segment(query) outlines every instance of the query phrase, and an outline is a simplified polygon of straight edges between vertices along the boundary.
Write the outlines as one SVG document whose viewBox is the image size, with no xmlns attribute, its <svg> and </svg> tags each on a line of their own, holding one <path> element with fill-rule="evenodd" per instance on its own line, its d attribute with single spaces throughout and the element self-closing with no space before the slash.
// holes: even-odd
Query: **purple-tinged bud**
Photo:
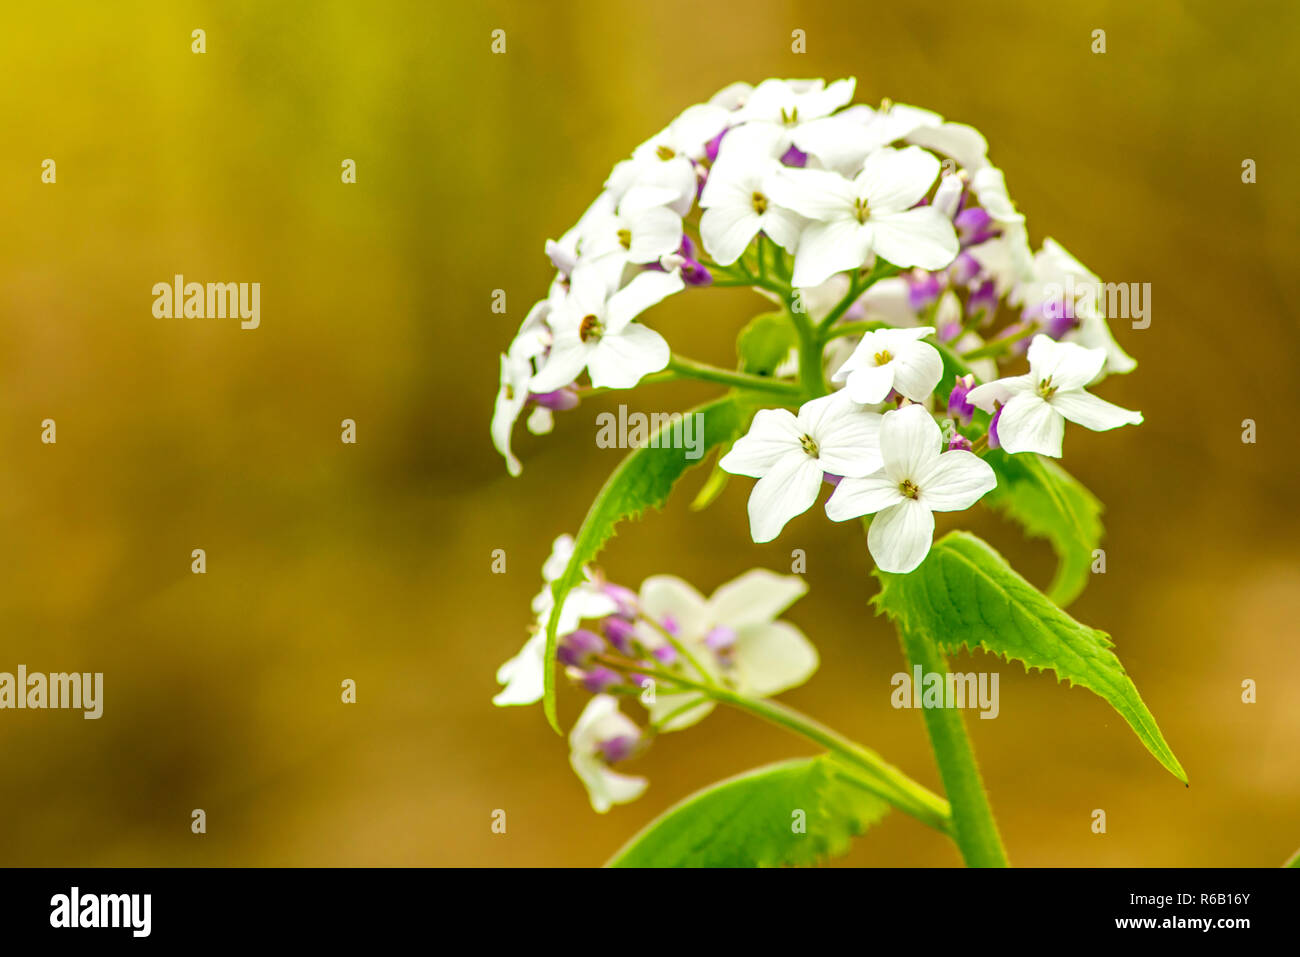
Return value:
<svg viewBox="0 0 1300 957">
<path fill-rule="evenodd" d="M 959 212 L 954 219 L 954 225 L 957 229 L 963 247 L 981 243 L 995 236 L 997 231 L 993 226 L 993 220 L 987 211 L 980 207 L 968 207 Z"/>
<path fill-rule="evenodd" d="M 713 277 L 707 268 L 697 261 L 693 260 L 686 260 L 681 267 L 681 277 L 686 285 L 699 287 L 709 285 L 713 282 Z"/>
<path fill-rule="evenodd" d="M 948 447 L 949 452 L 958 450 L 965 451 L 971 451 L 972 447 L 972 443 L 964 436 L 958 433 L 949 440 Z"/>
<path fill-rule="evenodd" d="M 602 693 L 612 687 L 619 685 L 623 679 L 618 673 L 606 667 L 598 666 L 585 673 L 582 678 L 582 683 L 585 689 L 591 693 L 596 694 Z"/>
<path fill-rule="evenodd" d="M 949 397 L 948 404 L 948 414 L 963 425 L 970 425 L 975 409 L 974 405 L 967 398 L 968 394 L 975 386 L 975 380 L 973 375 L 966 375 L 957 378 Z"/>
<path fill-rule="evenodd" d="M 579 403 L 579 396 L 572 387 L 566 387 L 546 393 L 530 393 L 530 401 L 537 405 L 545 407 L 554 411 L 566 411 L 576 407 Z"/>
<path fill-rule="evenodd" d="M 729 129 L 724 129 L 705 144 L 705 151 L 707 158 L 710 163 L 716 162 L 721 143 Z"/>
<path fill-rule="evenodd" d="M 781 161 L 785 166 L 801 168 L 805 167 L 809 156 L 792 145 L 781 157 Z"/>
<path fill-rule="evenodd" d="M 737 640 L 737 634 L 735 630 L 726 626 L 716 626 L 707 633 L 704 638 L 705 645 L 715 652 L 724 652 L 732 648 Z"/>
<path fill-rule="evenodd" d="M 598 743 L 598 749 L 602 759 L 607 764 L 613 764 L 627 759 L 637 752 L 642 737 L 638 734 L 622 734 Z"/>
<path fill-rule="evenodd" d="M 915 270 L 906 277 L 908 286 L 909 304 L 913 310 L 920 311 L 928 306 L 938 299 L 943 290 L 943 285 L 937 274 L 919 270 Z"/>
<path fill-rule="evenodd" d="M 606 644 L 600 635 L 585 629 L 579 629 L 560 639 L 556 654 L 557 659 L 566 665 L 574 667 L 584 667 L 586 662 L 591 656 L 604 650 Z"/>
<path fill-rule="evenodd" d="M 844 477 L 825 472 L 823 474 L 823 481 L 827 483 L 833 487 L 837 487 Z"/>
<path fill-rule="evenodd" d="M 615 602 L 618 608 L 618 613 L 626 618 L 635 618 L 639 610 L 638 597 L 635 592 L 623 586 L 610 583 L 606 583 L 601 586 L 601 591 Z"/>
<path fill-rule="evenodd" d="M 679 657 L 677 651 L 670 645 L 663 645 L 653 650 L 652 655 L 660 664 L 668 665 L 672 665 L 677 662 Z"/>
<path fill-rule="evenodd" d="M 952 321 L 939 324 L 936 330 L 936 335 L 939 341 L 946 344 L 950 343 L 959 338 L 963 331 L 964 327 L 961 321 Z"/>
<path fill-rule="evenodd" d="M 988 448 L 993 449 L 1000 449 L 1001 447 L 997 431 L 998 422 L 1005 406 L 999 405 L 991 420 L 988 435 Z"/>
<path fill-rule="evenodd" d="M 1054 340 L 1058 340 L 1067 333 L 1079 326 L 1079 320 L 1071 315 L 1053 315 L 1046 319 L 1043 332 Z"/>
<path fill-rule="evenodd" d="M 982 312 L 990 316 L 997 308 L 998 299 L 996 287 L 993 280 L 989 279 L 984 281 L 971 292 L 967 305 L 967 314 L 973 317 Z"/>
<path fill-rule="evenodd" d="M 625 618 L 618 616 L 609 616 L 603 620 L 603 631 L 609 642 L 621 653 L 627 655 L 631 654 L 636 631 L 634 624 Z"/>
<path fill-rule="evenodd" d="M 980 273 L 981 267 L 977 259 L 968 252 L 962 251 L 948 268 L 949 277 L 955 284 L 964 285 L 970 282 Z"/>
</svg>

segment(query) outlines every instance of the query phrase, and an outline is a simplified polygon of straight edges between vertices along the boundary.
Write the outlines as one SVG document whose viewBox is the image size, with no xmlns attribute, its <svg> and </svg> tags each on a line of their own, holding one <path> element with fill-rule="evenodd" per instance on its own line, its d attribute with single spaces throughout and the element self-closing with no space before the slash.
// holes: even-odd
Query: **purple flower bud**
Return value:
<svg viewBox="0 0 1300 957">
<path fill-rule="evenodd" d="M 968 401 L 968 394 L 975 386 L 974 375 L 966 375 L 956 379 L 948 400 L 948 414 L 963 425 L 970 425 L 975 409 L 974 405 Z"/>
<path fill-rule="evenodd" d="M 639 734 L 626 734 L 617 736 L 598 743 L 599 752 L 605 764 L 613 764 L 628 759 L 637 751 L 641 739 Z"/>
<path fill-rule="evenodd" d="M 707 158 L 710 163 L 716 162 L 721 143 L 729 129 L 724 129 L 705 144 L 705 151 Z"/>
<path fill-rule="evenodd" d="M 724 652 L 732 648 L 736 643 L 737 635 L 734 629 L 724 626 L 716 626 L 705 635 L 704 642 L 707 647 L 716 652 Z"/>
<path fill-rule="evenodd" d="M 909 304 L 913 310 L 920 311 L 937 300 L 943 290 L 942 283 L 937 274 L 916 270 L 906 276 L 909 292 Z"/>
<path fill-rule="evenodd" d="M 665 645 L 654 649 L 652 653 L 654 658 L 660 663 L 666 665 L 671 665 L 677 662 L 679 656 L 676 650 L 670 645 Z"/>
<path fill-rule="evenodd" d="M 993 226 L 993 220 L 987 211 L 980 207 L 968 207 L 959 212 L 954 219 L 954 225 L 958 231 L 962 246 L 967 246 L 981 243 L 995 236 L 997 231 Z"/>
<path fill-rule="evenodd" d="M 580 629 L 560 639 L 556 654 L 557 659 L 566 665 L 582 668 L 589 657 L 602 651 L 605 647 L 605 643 L 601 636 L 591 631 L 584 629 Z"/>
<path fill-rule="evenodd" d="M 603 630 L 606 637 L 613 646 L 621 653 L 628 655 L 632 653 L 632 645 L 635 635 L 635 625 L 624 617 L 616 616 L 609 616 L 603 620 Z"/>
<path fill-rule="evenodd" d="M 713 277 L 707 268 L 697 261 L 693 260 L 686 260 L 681 267 L 681 275 L 684 282 L 690 286 L 706 286 L 712 283 Z"/>
<path fill-rule="evenodd" d="M 797 149 L 795 146 L 791 145 L 781 158 L 781 162 L 786 166 L 802 168 L 806 166 L 808 158 L 807 154 Z"/>
<path fill-rule="evenodd" d="M 601 591 L 615 602 L 618 608 L 618 613 L 626 618 L 635 618 L 638 613 L 638 598 L 635 592 L 623 586 L 610 583 L 606 583 L 601 586 Z"/>
<path fill-rule="evenodd" d="M 844 477 L 837 475 L 825 472 L 823 474 L 823 481 L 829 484 L 833 487 L 837 487 Z"/>
<path fill-rule="evenodd" d="M 602 693 L 611 687 L 619 685 L 622 681 L 622 677 L 616 672 L 603 666 L 599 666 L 587 672 L 582 678 L 582 683 L 585 689 L 594 694 Z"/>
<path fill-rule="evenodd" d="M 970 282 L 980 273 L 981 267 L 978 261 L 968 252 L 962 251 L 948 268 L 948 274 L 952 281 L 959 285 L 964 285 Z"/>
<path fill-rule="evenodd" d="M 972 317 L 982 312 L 991 315 L 996 309 L 998 301 L 996 286 L 991 279 L 987 279 L 972 291 L 967 304 L 967 313 Z"/>
<path fill-rule="evenodd" d="M 577 406 L 580 400 L 576 392 L 570 387 L 565 387 L 560 389 L 545 393 L 534 393 L 529 396 L 531 402 L 555 411 L 567 411 Z"/>
<path fill-rule="evenodd" d="M 1005 406 L 999 405 L 991 420 L 988 435 L 988 448 L 993 449 L 1000 449 L 1001 447 L 997 432 L 997 428 L 1000 417 Z"/>
<path fill-rule="evenodd" d="M 680 632 L 680 627 L 674 616 L 670 614 L 664 616 L 660 622 L 661 627 L 674 637 L 678 637 Z"/>
<path fill-rule="evenodd" d="M 937 328 L 936 335 L 939 341 L 943 343 L 950 343 L 960 336 L 964 327 L 960 321 L 953 321 L 940 324 Z"/>
<path fill-rule="evenodd" d="M 948 450 L 951 451 L 957 450 L 968 451 L 972 450 L 972 443 L 964 436 L 960 434 L 955 434 L 950 440 L 948 444 Z"/>
<path fill-rule="evenodd" d="M 1053 339 L 1058 340 L 1067 333 L 1079 325 L 1079 320 L 1071 315 L 1055 315 L 1047 318 L 1043 331 L 1047 335 Z"/>
</svg>

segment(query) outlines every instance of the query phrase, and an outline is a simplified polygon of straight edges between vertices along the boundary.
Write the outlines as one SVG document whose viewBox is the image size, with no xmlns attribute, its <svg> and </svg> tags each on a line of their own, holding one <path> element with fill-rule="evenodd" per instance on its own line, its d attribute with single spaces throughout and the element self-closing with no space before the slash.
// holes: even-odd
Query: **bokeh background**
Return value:
<svg viewBox="0 0 1300 957">
<path fill-rule="evenodd" d="M 1300 552 L 1296 548 L 1297 226 L 1294 103 L 1300 9 L 1294 3 L 712 3 L 81 2 L 15 5 L 1 37 L 0 253 L 0 669 L 104 671 L 105 714 L 96 722 L 72 712 L 0 711 L 0 864 L 596 865 L 663 808 L 716 778 L 807 751 L 799 740 L 730 712 L 660 742 L 636 768 L 653 781 L 642 801 L 597 817 L 539 709 L 493 709 L 494 669 L 522 643 L 541 563 L 555 534 L 574 530 L 619 453 L 594 446 L 598 400 L 560 417 L 555 435 L 517 439 L 526 471 L 509 479 L 487 436 L 499 352 L 550 277 L 541 245 L 577 218 L 614 162 L 685 107 L 732 81 L 778 76 L 857 76 L 860 100 L 921 104 L 982 129 L 1037 242 L 1051 234 L 1107 280 L 1152 283 L 1152 326 L 1115 332 L 1142 366 L 1105 395 L 1146 415 L 1146 425 L 1105 435 L 1071 430 L 1065 463 L 1107 502 L 1108 566 L 1072 610 L 1107 631 L 1192 780 L 1187 790 L 1163 771 L 1100 698 L 989 660 L 956 659 L 971 670 L 1002 670 L 1001 718 L 969 723 L 1012 861 L 1024 865 L 1279 865 L 1300 843 Z M 707 590 L 757 564 L 788 570 L 790 548 L 806 549 L 811 593 L 788 615 L 820 645 L 823 669 L 787 700 L 870 745 L 938 789 L 919 714 L 890 709 L 888 680 L 901 661 L 890 628 L 869 613 L 868 557 L 860 537 L 809 512 L 769 547 L 748 541 L 742 481 L 702 516 L 686 511 L 698 471 L 664 511 L 625 528 L 601 561 L 615 581 L 676 572 Z M 728 363 L 736 330 L 761 303 L 742 290 L 675 299 L 655 320 L 679 351 Z M 151 316 L 151 286 L 180 272 L 197 281 L 261 281 L 262 328 Z M 838 864 L 954 865 L 950 843 L 895 813 Z M 1051 576 L 1051 553 L 979 508 L 968 521 L 1040 585 Z M 652 386 L 629 397 L 646 410 L 677 409 L 710 395 L 706 387 Z M 207 549 L 208 574 L 190 574 L 190 550 Z M 206 809 L 208 834 L 190 834 L 190 809 Z M 1108 834 L 1090 833 L 1092 808 L 1108 811 Z M 340 443 L 341 419 L 357 420 L 358 444 Z M 38 441 L 45 417 L 57 419 L 57 446 Z M 342 679 L 357 681 L 358 704 L 340 704 Z M 57 160 L 57 185 L 40 183 L 42 159 Z M 340 184 L 342 159 L 356 159 L 358 183 Z M 1258 681 L 1258 704 L 1240 703 L 1244 678 Z M 207 54 L 190 53 L 192 29 L 207 30 Z M 1258 184 L 1241 183 L 1243 159 L 1257 160 Z M 1242 419 L 1257 421 L 1258 444 L 1242 444 Z M 490 311 L 492 290 L 507 290 L 507 315 Z M 490 53 L 491 30 L 506 30 L 507 53 Z M 1092 30 L 1106 29 L 1108 52 L 1090 53 Z M 792 30 L 806 30 L 807 54 L 791 53 Z M 507 550 L 507 574 L 490 573 L 496 548 Z M 507 810 L 507 834 L 489 830 L 496 808 Z M 571 723 L 581 701 L 566 692 L 561 713 Z"/>
</svg>

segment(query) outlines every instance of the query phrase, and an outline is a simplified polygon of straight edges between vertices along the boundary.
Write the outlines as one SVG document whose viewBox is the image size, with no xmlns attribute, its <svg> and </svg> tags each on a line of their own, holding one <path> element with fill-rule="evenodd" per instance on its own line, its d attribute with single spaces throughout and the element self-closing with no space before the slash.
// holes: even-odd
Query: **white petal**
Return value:
<svg viewBox="0 0 1300 957">
<path fill-rule="evenodd" d="M 662 207 L 646 211 L 638 216 L 632 234 L 630 246 L 627 253 L 629 261 L 639 264 L 656 263 L 661 256 L 676 252 L 681 246 L 683 235 L 681 217 L 671 209 Z"/>
<path fill-rule="evenodd" d="M 723 470 L 733 474 L 759 478 L 771 470 L 783 456 L 794 453 L 802 454 L 800 442 L 803 433 L 794 415 L 785 409 L 765 409 L 757 412 L 746 435 L 737 440 L 729 451 L 719 461 L 719 465 Z"/>
<path fill-rule="evenodd" d="M 796 213 L 771 204 L 761 218 L 762 232 L 788 252 L 792 253 L 796 250 L 802 232 L 808 221 Z"/>
<path fill-rule="evenodd" d="M 543 393 L 550 392 L 572 383 L 586 366 L 588 358 L 593 350 L 593 345 L 583 342 L 575 332 L 557 337 L 541 369 L 531 378 L 528 388 L 535 393 Z"/>
<path fill-rule="evenodd" d="M 1134 425 L 1143 423 L 1142 413 L 1125 409 L 1081 390 L 1058 393 L 1052 397 L 1049 403 L 1055 410 L 1067 419 L 1094 431 L 1103 431 L 1130 424 Z"/>
<path fill-rule="evenodd" d="M 838 522 L 878 512 L 907 501 L 899 489 L 899 483 L 890 478 L 883 470 L 863 478 L 849 478 L 841 481 L 827 502 L 826 513 L 831 520 Z"/>
<path fill-rule="evenodd" d="M 495 679 L 505 686 L 492 700 L 496 706 L 528 705 L 540 701 L 544 694 L 544 664 L 546 637 L 545 631 L 540 631 L 531 636 L 517 655 L 501 665 Z"/>
<path fill-rule="evenodd" d="M 641 273 L 609 299 L 606 312 L 606 325 L 609 330 L 618 331 L 633 319 L 668 296 L 684 289 L 685 285 L 678 272 L 660 272 L 656 270 L 648 270 Z"/>
<path fill-rule="evenodd" d="M 816 501 L 823 479 L 823 470 L 816 461 L 801 453 L 795 453 L 778 460 L 775 467 L 756 483 L 749 498 L 748 507 L 752 540 L 758 544 L 774 540 L 790 520 L 808 510 Z"/>
<path fill-rule="evenodd" d="M 817 651 L 799 629 L 786 622 L 775 622 L 746 629 L 739 634 L 735 650 L 735 661 L 743 693 L 764 697 L 773 695 L 797 686 L 808 680 L 817 669 L 819 662 Z"/>
<path fill-rule="evenodd" d="M 1012 397 L 1003 408 L 997 422 L 997 435 L 1001 447 L 1010 453 L 1035 452 L 1053 457 L 1060 457 L 1064 431 L 1064 419 L 1050 404 L 1034 393 L 1022 393 Z"/>
<path fill-rule="evenodd" d="M 784 169 L 777 175 L 773 176 L 768 187 L 771 200 L 808 218 L 820 221 L 829 221 L 852 216 L 856 194 L 852 182 L 834 172 L 821 170 L 795 169 Z"/>
<path fill-rule="evenodd" d="M 978 456 L 968 451 L 955 450 L 942 453 L 928 471 L 917 479 L 920 490 L 919 501 L 932 511 L 957 511 L 967 509 L 997 485 L 996 476 L 990 465 Z"/>
<path fill-rule="evenodd" d="M 696 724 L 712 712 L 714 706 L 713 702 L 695 692 L 688 692 L 665 694 L 656 691 L 654 703 L 646 707 L 651 722 L 662 732 L 680 731 Z M 694 707 L 685 707 L 693 701 L 697 702 Z"/>
<path fill-rule="evenodd" d="M 885 413 L 881 429 L 881 444 L 885 473 L 898 484 L 907 479 L 919 485 L 919 477 L 927 472 L 939 457 L 943 440 L 942 431 L 929 412 L 921 405 L 907 405 L 897 410 Z"/>
<path fill-rule="evenodd" d="M 759 568 L 748 572 L 716 589 L 708 602 L 710 618 L 713 624 L 725 626 L 737 630 L 754 625 L 770 623 L 807 592 L 807 585 L 801 577 L 793 575 L 780 575 L 769 570 Z"/>
<path fill-rule="evenodd" d="M 793 285 L 797 287 L 819 286 L 836 273 L 857 268 L 865 264 L 871 256 L 873 231 L 871 225 L 862 225 L 851 219 L 843 219 L 833 222 L 814 222 L 807 227 L 799 240 L 793 274 Z"/>
<path fill-rule="evenodd" d="M 869 154 L 855 184 L 867 195 L 872 217 L 900 212 L 913 206 L 924 197 L 940 173 L 941 166 L 937 157 L 915 145 L 904 149 L 882 148 Z"/>
<path fill-rule="evenodd" d="M 726 204 L 714 206 L 705 210 L 700 221 L 701 239 L 705 249 L 715 261 L 722 265 L 730 265 L 740 258 L 761 227 L 761 219 L 751 205 Z"/>
<path fill-rule="evenodd" d="M 1040 381 L 1050 377 L 1053 385 L 1060 391 L 1081 389 L 1096 378 L 1105 362 L 1106 356 L 1103 349 L 1087 349 L 1074 343 L 1056 341 L 1045 335 L 1035 335 L 1029 347 L 1028 357 L 1033 375 Z"/>
<path fill-rule="evenodd" d="M 606 332 L 588 358 L 588 370 L 593 386 L 622 389 L 634 387 L 645 375 L 665 369 L 672 354 L 669 346 L 660 334 L 639 323 L 631 323 L 618 332 Z"/>
<path fill-rule="evenodd" d="M 908 499 L 881 512 L 872 520 L 868 533 L 868 548 L 878 567 L 883 571 L 897 573 L 910 572 L 920 564 L 928 553 L 933 539 L 934 521 L 932 512 L 917 500 Z"/>
<path fill-rule="evenodd" d="M 874 248 L 876 253 L 895 265 L 907 267 L 914 266 L 929 270 L 945 268 L 957 257 L 960 247 L 953 225 L 940 211 L 931 206 L 927 206 L 878 216 L 873 212 L 869 218 L 874 230 Z"/>
<path fill-rule="evenodd" d="M 638 798 L 648 786 L 648 779 L 621 774 L 613 771 L 595 756 L 573 752 L 570 756 L 571 766 L 587 789 L 592 808 L 598 813 L 605 813 L 615 804 L 628 803 Z"/>
<path fill-rule="evenodd" d="M 943 374 L 943 363 L 939 352 L 931 345 L 921 342 L 915 342 L 899 350 L 891 364 L 894 368 L 893 388 L 906 397 L 920 403 L 930 396 Z"/>
<path fill-rule="evenodd" d="M 669 575 L 655 575 L 648 578 L 642 583 L 639 593 L 639 603 L 644 616 L 662 625 L 669 617 L 677 628 L 676 634 L 689 644 L 701 639 L 712 623 L 706 599 L 688 583 L 679 578 Z"/>
<path fill-rule="evenodd" d="M 1032 392 L 1036 385 L 1036 379 L 1028 374 L 1000 379 L 977 386 L 968 392 L 967 399 L 975 406 L 987 412 L 993 412 L 995 403 L 1006 404 L 1013 396 L 1026 392 Z"/>
<path fill-rule="evenodd" d="M 862 410 L 855 404 L 844 402 L 843 398 L 852 398 L 844 393 L 835 393 L 835 397 L 841 397 L 840 411 L 825 418 L 813 434 L 819 446 L 818 460 L 825 472 L 846 477 L 856 477 L 868 475 L 882 466 L 879 435 L 882 419 L 879 414 Z"/>
<path fill-rule="evenodd" d="M 847 379 L 846 390 L 856 403 L 873 404 L 883 401 L 893 387 L 896 369 L 895 364 L 891 361 L 882 366 L 864 365 L 850 372 Z"/>
<path fill-rule="evenodd" d="M 987 164 L 988 143 L 979 131 L 965 124 L 948 122 L 937 126 L 930 126 L 918 128 L 906 136 L 907 141 L 942 153 L 954 159 L 961 167 L 974 172 Z"/>
</svg>

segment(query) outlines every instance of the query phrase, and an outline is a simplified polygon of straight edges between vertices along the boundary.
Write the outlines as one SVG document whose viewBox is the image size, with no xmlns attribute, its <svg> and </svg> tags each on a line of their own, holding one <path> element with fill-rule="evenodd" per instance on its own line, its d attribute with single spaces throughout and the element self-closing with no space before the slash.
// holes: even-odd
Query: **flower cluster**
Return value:
<svg viewBox="0 0 1300 957">
<path fill-rule="evenodd" d="M 813 506 L 824 480 L 837 487 L 825 506 L 832 521 L 874 514 L 867 544 L 880 569 L 909 572 L 928 554 L 935 512 L 966 509 L 997 484 L 993 471 L 979 456 L 986 447 L 1060 457 L 1066 420 L 1098 431 L 1141 422 L 1141 415 L 1111 404 L 1086 391 L 1110 373 L 1129 372 L 1135 365 L 1112 338 L 1096 297 L 1077 304 L 1062 292 L 1100 280 L 1050 238 L 1034 253 L 1025 224 L 978 130 L 903 104 L 851 105 L 856 83 L 769 79 L 754 87 L 737 83 L 685 111 L 613 169 L 603 191 L 575 226 L 546 248 L 557 272 L 547 298 L 534 306 L 501 361 L 501 384 L 492 425 L 493 439 L 515 475 L 520 468 L 509 446 L 514 422 L 531 405 L 530 430 L 549 431 L 552 410 L 571 408 L 586 388 L 630 388 L 650 373 L 698 368 L 675 362 L 668 343 L 639 319 L 671 293 L 711 284 L 746 285 L 782 305 L 803 334 L 799 349 L 771 377 L 803 388 L 800 408 L 760 410 L 747 433 L 719 462 L 724 471 L 757 478 L 748 506 L 754 541 L 772 541 L 790 519 Z M 1029 372 L 1012 374 L 1004 366 L 1028 360 Z M 939 390 L 951 363 L 963 371 Z"/>
<path fill-rule="evenodd" d="M 777 618 L 807 591 L 803 579 L 755 569 L 721 586 L 707 599 L 681 579 L 663 574 L 647 578 L 636 592 L 605 580 L 598 571 L 584 568 L 584 581 L 566 596 L 559 618 L 557 656 L 572 681 L 592 695 L 570 735 L 570 760 L 598 813 L 641 796 L 647 781 L 614 770 L 614 766 L 642 754 L 656 734 L 683 729 L 703 719 L 715 704 L 706 690 L 718 688 L 757 698 L 778 693 L 805 682 L 819 666 L 816 650 L 796 627 Z M 530 637 L 518 654 L 500 667 L 497 681 L 505 686 L 493 701 L 499 705 L 528 705 L 542 700 L 545 632 L 553 607 L 551 583 L 562 574 L 573 554 L 573 539 L 566 535 L 556 539 L 543 569 L 544 586 L 532 604 L 536 617 Z M 618 708 L 620 696 L 637 701 L 648 717 L 645 729 Z"/>
</svg>

